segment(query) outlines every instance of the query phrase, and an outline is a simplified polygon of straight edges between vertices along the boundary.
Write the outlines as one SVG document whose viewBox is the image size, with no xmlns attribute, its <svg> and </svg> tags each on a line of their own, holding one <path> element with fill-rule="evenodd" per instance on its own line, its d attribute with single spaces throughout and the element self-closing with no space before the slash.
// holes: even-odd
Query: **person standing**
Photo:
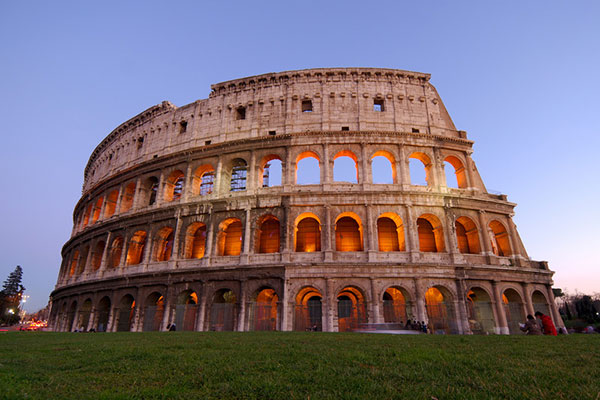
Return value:
<svg viewBox="0 0 600 400">
<path fill-rule="evenodd" d="M 550 335 L 557 336 L 557 332 L 554 324 L 551 318 L 548 316 L 539 311 L 538 311 L 534 313 L 536 317 L 541 320 L 543 327 L 543 331 L 544 335 Z"/>
</svg>

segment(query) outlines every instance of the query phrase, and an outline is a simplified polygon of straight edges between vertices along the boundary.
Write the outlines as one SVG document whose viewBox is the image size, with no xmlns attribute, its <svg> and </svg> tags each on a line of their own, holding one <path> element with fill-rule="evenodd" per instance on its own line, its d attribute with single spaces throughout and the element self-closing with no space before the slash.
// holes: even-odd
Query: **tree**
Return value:
<svg viewBox="0 0 600 400">
<path fill-rule="evenodd" d="M 21 284 L 23 272 L 21 266 L 17 266 L 4 282 L 2 291 L 0 291 L 0 323 L 7 324 L 15 324 L 19 322 L 20 318 L 20 303 L 25 287 Z"/>
</svg>

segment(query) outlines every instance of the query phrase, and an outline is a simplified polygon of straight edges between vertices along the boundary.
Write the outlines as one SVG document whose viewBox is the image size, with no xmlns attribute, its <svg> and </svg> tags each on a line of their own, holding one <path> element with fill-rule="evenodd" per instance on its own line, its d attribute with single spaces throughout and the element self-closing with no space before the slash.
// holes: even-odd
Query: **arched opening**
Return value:
<svg viewBox="0 0 600 400">
<path fill-rule="evenodd" d="M 236 304 L 237 300 L 235 294 L 229 289 L 221 289 L 214 293 L 210 314 L 210 318 L 209 331 L 233 331 L 234 329 L 236 317 Z"/>
<path fill-rule="evenodd" d="M 300 291 L 296 297 L 294 320 L 294 331 L 322 331 L 322 296 L 320 292 L 313 287 L 305 287 Z"/>
<path fill-rule="evenodd" d="M 67 314 L 67 324 L 64 330 L 69 332 L 73 330 L 73 329 L 77 329 L 77 327 L 73 328 L 73 324 L 75 320 L 77 307 L 77 302 L 75 301 L 74 300 Z"/>
<path fill-rule="evenodd" d="M 477 254 L 481 252 L 479 238 L 478 228 L 470 218 L 462 216 L 455 221 L 455 228 L 458 248 L 460 253 L 469 254 Z"/>
<path fill-rule="evenodd" d="M 269 187 L 280 186 L 282 183 L 282 162 L 279 156 L 275 155 L 270 155 L 262 159 L 260 166 L 259 176 L 262 178 L 260 183 L 261 187 Z"/>
<path fill-rule="evenodd" d="M 495 333 L 495 322 L 492 303 L 489 295 L 484 289 L 477 287 L 473 287 L 467 294 L 467 308 L 469 325 L 472 333 L 485 335 Z"/>
<path fill-rule="evenodd" d="M 242 244 L 243 239 L 242 230 L 243 226 L 240 220 L 236 218 L 229 218 L 222 222 L 219 227 L 218 240 L 218 255 L 223 256 L 237 256 L 241 254 Z"/>
<path fill-rule="evenodd" d="M 91 222 L 92 224 L 98 221 L 100 217 L 101 212 L 103 203 L 104 201 L 104 197 L 100 196 L 96 201 L 94 205 L 92 216 L 92 220 Z"/>
<path fill-rule="evenodd" d="M 164 313 L 164 298 L 161 294 L 157 292 L 153 292 L 146 298 L 144 310 L 143 325 L 143 331 L 160 331 Z"/>
<path fill-rule="evenodd" d="M 105 206 L 104 218 L 108 218 L 114 215 L 116 209 L 116 205 L 118 198 L 118 190 L 113 190 L 108 194 Z"/>
<path fill-rule="evenodd" d="M 250 329 L 256 331 L 273 331 L 277 330 L 278 304 L 279 299 L 278 296 L 274 290 L 270 288 L 264 288 L 257 293 L 253 303 L 251 303 L 249 310 Z"/>
<path fill-rule="evenodd" d="M 84 272 L 87 263 L 87 259 L 89 254 L 89 246 L 86 246 L 83 250 L 80 255 L 79 262 L 78 262 L 76 274 L 79 276 L 80 275 Z"/>
<path fill-rule="evenodd" d="M 433 333 L 444 334 L 456 332 L 455 322 L 453 318 L 454 310 L 450 296 L 446 289 L 442 287 L 430 287 L 425 294 L 426 308 L 429 323 L 428 326 Z"/>
<path fill-rule="evenodd" d="M 88 297 L 83 303 L 79 311 L 79 317 L 76 329 L 81 332 L 86 332 L 90 319 L 92 308 L 92 301 Z"/>
<path fill-rule="evenodd" d="M 125 188 L 121 201 L 120 210 L 119 212 L 122 213 L 129 211 L 132 208 L 133 204 L 136 186 L 135 182 L 130 182 Z"/>
<path fill-rule="evenodd" d="M 247 164 L 245 160 L 238 158 L 233 160 L 232 165 L 231 171 L 230 190 L 231 192 L 242 191 L 246 191 L 247 171 Z"/>
<path fill-rule="evenodd" d="M 83 218 L 83 227 L 86 227 L 88 224 L 89 223 L 90 217 L 92 210 L 93 205 L 91 204 L 89 204 L 85 211 Z"/>
<path fill-rule="evenodd" d="M 92 260 L 91 264 L 93 271 L 97 271 L 100 268 L 104 251 L 106 245 L 104 241 L 101 240 L 96 243 L 92 256 Z"/>
<path fill-rule="evenodd" d="M 541 312 L 546 315 L 551 316 L 549 305 L 545 295 L 541 292 L 539 290 L 535 290 L 532 295 L 532 299 L 533 307 L 535 312 Z"/>
<path fill-rule="evenodd" d="M 390 287 L 383 293 L 383 305 L 384 323 L 406 324 L 407 320 L 412 318 L 412 309 L 409 295 L 405 290 L 399 287 Z"/>
<path fill-rule="evenodd" d="M 419 240 L 419 248 L 421 252 L 444 252 L 445 247 L 444 244 L 443 232 L 440 220 L 435 216 L 431 214 L 425 214 L 417 219 L 417 228 Z"/>
<path fill-rule="evenodd" d="M 336 235 L 336 251 L 345 252 L 363 251 L 362 234 L 362 229 L 356 219 L 350 216 L 338 216 L 335 227 Z"/>
<path fill-rule="evenodd" d="M 511 288 L 505 290 L 502 296 L 503 303 L 510 334 L 522 334 L 519 324 L 523 322 L 526 318 L 523 301 L 521 297 L 517 291 Z"/>
<path fill-rule="evenodd" d="M 414 152 L 409 157 L 409 170 L 411 181 L 411 185 L 427 186 L 431 184 L 431 172 L 432 164 L 429 156 L 424 153 L 418 152 Z"/>
<path fill-rule="evenodd" d="M 403 224 L 401 219 L 396 214 L 386 213 L 378 218 L 377 223 L 378 241 L 379 251 L 385 252 L 396 251 L 405 251 L 405 242 Z"/>
<path fill-rule="evenodd" d="M 186 235 L 186 239 L 185 258 L 190 258 L 199 259 L 203 257 L 205 253 L 206 237 L 207 232 L 205 224 L 200 222 L 195 222 L 188 227 Z"/>
<path fill-rule="evenodd" d="M 165 201 L 169 202 L 174 201 L 181 199 L 183 190 L 184 179 L 184 173 L 179 170 L 175 170 L 170 174 L 165 183 L 165 188 L 164 195 Z"/>
<path fill-rule="evenodd" d="M 159 185 L 159 181 L 157 177 L 152 176 L 145 180 L 144 189 L 144 194 L 146 199 L 145 203 L 149 206 L 151 206 L 155 204 L 157 200 L 157 197 Z"/>
<path fill-rule="evenodd" d="M 319 221 L 316 217 L 303 217 L 300 219 L 296 226 L 295 242 L 295 252 L 310 252 L 321 251 L 321 237 L 320 233 L 321 229 Z"/>
<path fill-rule="evenodd" d="M 172 255 L 174 240 L 174 232 L 173 228 L 169 227 L 164 227 L 157 233 L 157 237 L 155 243 L 155 260 L 161 262 L 168 261 L 171 259 Z"/>
<path fill-rule="evenodd" d="M 258 239 L 257 242 L 257 253 L 277 253 L 280 249 L 280 224 L 278 219 L 272 215 L 268 215 L 261 218 L 259 224 L 259 228 L 257 232 Z"/>
<path fill-rule="evenodd" d="M 130 295 L 125 295 L 121 300 L 118 307 L 117 312 L 118 317 L 117 324 L 117 332 L 127 332 L 131 330 L 134 317 L 135 313 L 135 303 L 134 298 Z"/>
<path fill-rule="evenodd" d="M 462 162 L 458 158 L 454 156 L 449 156 L 444 159 L 445 167 L 445 171 L 447 186 L 455 188 L 467 188 L 468 186 L 466 176 L 466 172 Z"/>
<path fill-rule="evenodd" d="M 311 151 L 306 151 L 299 155 L 296 160 L 295 182 L 300 185 L 313 184 L 318 184 L 321 182 L 320 171 L 320 159 L 318 155 Z"/>
<path fill-rule="evenodd" d="M 341 290 L 337 295 L 338 305 L 338 332 L 352 331 L 359 328 L 360 324 L 367 323 L 366 303 L 363 294 L 357 288 L 348 286 Z"/>
<path fill-rule="evenodd" d="M 374 184 L 388 184 L 397 183 L 396 175 L 396 161 L 393 155 L 386 151 L 378 151 L 373 155 L 371 160 L 372 180 Z"/>
<path fill-rule="evenodd" d="M 79 261 L 79 250 L 75 250 L 72 255 L 70 267 L 69 272 L 69 277 L 73 276 L 75 273 L 76 272 Z"/>
<path fill-rule="evenodd" d="M 123 238 L 120 236 L 118 236 L 113 239 L 110 251 L 109 260 L 108 264 L 109 268 L 115 268 L 119 266 L 124 244 Z"/>
<path fill-rule="evenodd" d="M 126 258 L 126 264 L 127 266 L 139 264 L 142 261 L 146 240 L 147 235 L 145 231 L 136 231 L 132 237 L 129 243 L 128 250 Z"/>
<path fill-rule="evenodd" d="M 336 154 L 334 158 L 333 175 L 333 179 L 335 182 L 339 182 L 358 183 L 358 167 L 357 158 L 355 154 L 348 150 L 344 150 Z"/>
<path fill-rule="evenodd" d="M 492 234 L 490 236 L 492 249 L 494 254 L 498 256 L 502 256 L 507 257 L 512 254 L 508 234 L 503 224 L 496 220 L 492 220 L 489 225 L 489 228 Z"/>
<path fill-rule="evenodd" d="M 97 309 L 97 315 L 96 332 L 104 332 L 107 330 L 111 305 L 111 301 L 110 301 L 109 297 L 105 296 L 99 301 Z"/>
<path fill-rule="evenodd" d="M 194 331 L 196 324 L 196 318 L 198 310 L 198 298 L 197 293 L 191 290 L 186 290 L 188 291 L 181 292 L 177 298 L 177 301 L 175 315 L 175 324 L 177 330 L 188 331 Z"/>
<path fill-rule="evenodd" d="M 192 182 L 192 193 L 195 195 L 199 195 L 203 196 L 211 194 L 213 192 L 214 184 L 215 172 L 213 167 L 209 164 L 205 164 L 197 168 L 194 174 Z"/>
</svg>

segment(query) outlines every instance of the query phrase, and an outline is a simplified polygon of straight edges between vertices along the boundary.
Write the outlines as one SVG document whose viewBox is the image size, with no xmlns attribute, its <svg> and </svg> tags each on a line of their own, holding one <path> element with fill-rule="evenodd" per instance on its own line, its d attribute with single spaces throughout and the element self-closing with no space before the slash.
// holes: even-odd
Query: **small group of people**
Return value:
<svg viewBox="0 0 600 400">
<path fill-rule="evenodd" d="M 419 322 L 420 321 L 412 321 L 408 319 L 404 327 L 405 330 L 414 330 L 425 333 L 428 333 L 428 328 L 427 324 L 423 321 Z"/>
<path fill-rule="evenodd" d="M 548 316 L 539 311 L 535 312 L 535 318 L 531 314 L 527 315 L 527 320 L 524 324 L 520 324 L 520 329 L 528 335 L 548 335 L 557 336 L 557 331 L 552 319 Z M 541 326 L 536 319 L 537 318 L 541 322 Z"/>
</svg>

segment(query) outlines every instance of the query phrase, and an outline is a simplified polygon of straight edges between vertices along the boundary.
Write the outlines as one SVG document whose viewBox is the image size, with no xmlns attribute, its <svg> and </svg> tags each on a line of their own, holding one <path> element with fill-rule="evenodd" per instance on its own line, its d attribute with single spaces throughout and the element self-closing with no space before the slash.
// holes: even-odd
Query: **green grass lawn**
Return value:
<svg viewBox="0 0 600 400">
<path fill-rule="evenodd" d="M 194 332 L 120 333 L 48 333 L 16 332 L 0 334 L 0 398 L 120 398 L 125 399 L 176 398 L 335 399 L 339 398 L 372 399 L 380 398 L 433 399 L 600 399 L 600 335 L 573 335 L 556 337 L 399 335 L 338 333 L 284 332 L 228 333 Z"/>
</svg>

